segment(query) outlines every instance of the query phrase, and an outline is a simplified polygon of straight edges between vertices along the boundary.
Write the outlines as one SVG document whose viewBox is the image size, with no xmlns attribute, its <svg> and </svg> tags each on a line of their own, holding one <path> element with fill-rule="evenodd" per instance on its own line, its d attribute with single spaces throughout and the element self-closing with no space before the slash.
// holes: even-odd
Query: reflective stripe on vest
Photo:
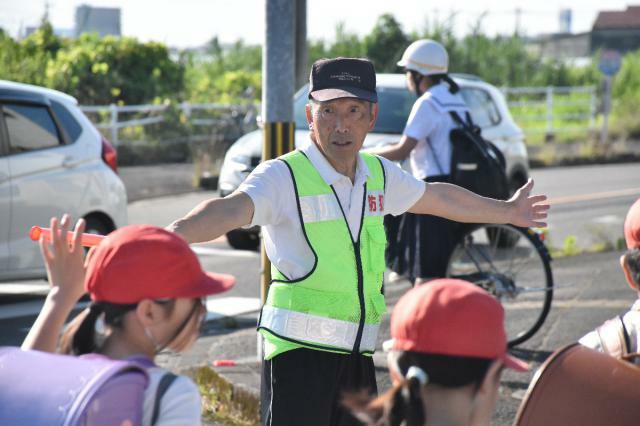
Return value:
<svg viewBox="0 0 640 426">
<path fill-rule="evenodd" d="M 384 269 L 384 254 L 386 239 L 383 223 L 384 209 L 384 171 L 380 160 L 373 155 L 360 153 L 370 172 L 364 187 L 361 209 L 361 223 L 359 233 L 353 241 L 344 211 L 332 186 L 327 185 L 310 161 L 302 152 L 295 151 L 281 157 L 291 173 L 298 203 L 299 216 L 303 233 L 315 258 L 314 266 L 306 276 L 291 280 L 284 276 L 272 265 L 272 280 L 258 328 L 273 345 L 283 344 L 280 339 L 316 349 L 350 353 L 374 352 L 380 320 L 387 308 L 381 290 Z"/>
<path fill-rule="evenodd" d="M 305 342 L 312 342 L 319 345 L 351 351 L 358 329 L 358 324 L 356 323 L 307 314 L 284 309 L 265 306 L 262 312 L 261 321 L 261 326 L 269 329 L 278 335 Z M 374 352 L 380 324 L 365 324 L 362 335 L 360 350 L 364 352 Z"/>
</svg>

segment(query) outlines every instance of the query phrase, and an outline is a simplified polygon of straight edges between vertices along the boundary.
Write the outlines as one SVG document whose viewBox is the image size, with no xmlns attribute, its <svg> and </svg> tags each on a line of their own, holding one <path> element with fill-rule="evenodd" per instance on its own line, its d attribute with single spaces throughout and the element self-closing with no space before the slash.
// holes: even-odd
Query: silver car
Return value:
<svg viewBox="0 0 640 426">
<path fill-rule="evenodd" d="M 46 275 L 38 244 L 29 239 L 30 228 L 35 225 L 48 227 L 50 217 L 69 213 L 74 221 L 82 216 L 87 222 L 87 232 L 104 234 L 127 224 L 127 201 L 125 188 L 117 173 L 117 158 L 115 150 L 79 109 L 74 98 L 63 93 L 45 88 L 0 80 L 0 204 L 0 280 L 38 278 Z"/>
<path fill-rule="evenodd" d="M 474 76 L 453 73 L 453 78 L 460 87 L 460 92 L 471 112 L 473 121 L 482 129 L 482 136 L 496 145 L 504 153 L 510 186 L 514 191 L 527 181 L 529 172 L 527 152 L 523 133 L 512 118 L 502 93 L 495 87 Z M 406 87 L 406 79 L 404 74 L 377 74 L 377 88 L 379 100 L 379 113 L 375 128 L 367 136 L 364 142 L 364 149 L 399 142 L 408 117 L 416 98 Z M 223 163 L 219 180 L 220 195 L 225 196 L 233 192 L 248 175 L 261 161 L 263 140 L 261 130 L 256 130 L 245 135 L 236 141 L 228 150 Z M 308 89 L 305 85 L 294 97 L 295 130 L 295 145 L 300 146 L 307 140 L 309 131 L 305 111 L 305 105 L 308 100 Z M 233 248 L 255 250 L 259 244 L 259 228 L 233 230 L 227 234 L 228 242 Z"/>
</svg>

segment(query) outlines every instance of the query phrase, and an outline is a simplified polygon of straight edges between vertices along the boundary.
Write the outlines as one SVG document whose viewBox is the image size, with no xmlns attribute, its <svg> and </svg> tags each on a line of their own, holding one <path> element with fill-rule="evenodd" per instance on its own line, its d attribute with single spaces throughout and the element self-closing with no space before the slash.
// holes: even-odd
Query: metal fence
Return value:
<svg viewBox="0 0 640 426">
<path fill-rule="evenodd" d="M 514 119 L 527 134 L 542 134 L 552 138 L 558 134 L 591 132 L 595 129 L 598 104 L 596 88 L 592 86 L 558 87 L 548 86 L 550 87 L 515 87 L 511 88 L 505 87 L 501 89 L 506 98 L 509 109 Z"/>
<path fill-rule="evenodd" d="M 128 105 L 80 106 L 81 110 L 88 114 L 97 127 L 107 133 L 112 143 L 117 146 L 123 142 L 120 137 L 120 130 L 137 126 L 147 126 L 164 122 L 169 109 L 173 107 L 182 113 L 188 125 L 192 127 L 188 142 L 201 141 L 210 137 L 212 133 L 223 131 L 228 139 L 237 137 L 257 127 L 255 121 L 260 106 L 256 104 L 236 105 L 209 103 L 195 104 L 185 102 L 175 105 Z M 514 119 L 528 135 L 543 135 L 548 138 L 562 133 L 589 132 L 595 129 L 598 104 L 596 88 L 592 86 L 560 87 L 505 87 L 501 88 Z"/>
<path fill-rule="evenodd" d="M 80 106 L 81 110 L 88 114 L 98 129 L 108 132 L 112 143 L 117 147 L 121 142 L 119 131 L 125 128 L 139 126 L 146 126 L 166 121 L 166 115 L 170 108 L 171 104 L 153 105 L 128 105 L 124 106 L 112 104 L 99 106 Z M 187 118 L 185 124 L 196 127 L 207 127 L 217 129 L 232 126 L 242 128 L 240 129 L 255 127 L 255 120 L 257 116 L 258 106 L 253 104 L 241 105 L 218 104 L 212 103 L 199 103 L 195 104 L 184 102 L 174 106 Z M 197 138 L 197 134 L 192 136 Z"/>
</svg>

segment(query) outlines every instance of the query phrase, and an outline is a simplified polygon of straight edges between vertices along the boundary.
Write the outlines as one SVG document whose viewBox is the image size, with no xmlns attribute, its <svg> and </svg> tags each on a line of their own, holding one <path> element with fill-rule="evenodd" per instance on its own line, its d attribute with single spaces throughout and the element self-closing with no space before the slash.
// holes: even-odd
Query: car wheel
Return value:
<svg viewBox="0 0 640 426">
<path fill-rule="evenodd" d="M 230 246 L 235 249 L 256 251 L 258 249 L 260 242 L 259 234 L 256 232 L 252 232 L 233 230 L 226 234 L 227 240 Z"/>
<path fill-rule="evenodd" d="M 111 227 L 103 220 L 94 216 L 90 216 L 84 219 L 86 222 L 85 233 L 104 235 L 106 235 L 112 231 Z"/>
</svg>

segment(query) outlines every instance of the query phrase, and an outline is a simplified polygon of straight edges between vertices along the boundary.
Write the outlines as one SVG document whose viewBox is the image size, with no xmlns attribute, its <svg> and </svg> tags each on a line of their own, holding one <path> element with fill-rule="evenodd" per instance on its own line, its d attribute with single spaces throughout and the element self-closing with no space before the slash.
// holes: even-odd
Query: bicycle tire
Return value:
<svg viewBox="0 0 640 426">
<path fill-rule="evenodd" d="M 540 328 L 548 315 L 553 297 L 553 276 L 550 263 L 552 259 L 548 251 L 539 237 L 533 230 L 509 225 L 483 225 L 466 226 L 466 230 L 462 232 L 451 254 L 447 268 L 447 276 L 471 281 L 488 291 L 500 301 L 505 310 L 505 325 L 509 347 L 520 344 L 532 337 Z M 517 242 L 513 247 L 505 247 L 498 243 L 502 234 Z M 527 266 L 527 275 L 522 274 Z"/>
</svg>

